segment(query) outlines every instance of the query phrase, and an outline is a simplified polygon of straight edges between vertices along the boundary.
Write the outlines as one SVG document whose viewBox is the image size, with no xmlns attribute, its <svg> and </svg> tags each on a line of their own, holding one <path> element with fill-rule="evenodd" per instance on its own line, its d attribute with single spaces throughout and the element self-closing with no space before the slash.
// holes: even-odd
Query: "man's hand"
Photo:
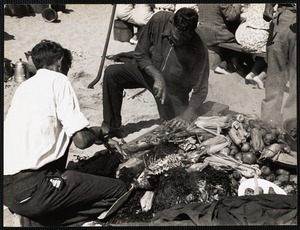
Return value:
<svg viewBox="0 0 300 230">
<path fill-rule="evenodd" d="M 194 108 L 190 107 L 188 107 L 185 111 L 184 113 L 179 116 L 174 118 L 171 120 L 167 122 L 167 126 L 171 128 L 184 128 L 190 125 L 193 120 L 196 119 L 197 115 L 197 114 Z"/>
<path fill-rule="evenodd" d="M 125 153 L 121 147 L 118 142 L 110 138 L 109 137 L 107 144 L 108 144 L 110 148 L 114 148 L 115 149 L 125 158 L 127 158 L 127 154 Z M 107 145 L 106 147 L 108 147 Z"/>
<path fill-rule="evenodd" d="M 145 67 L 145 72 L 151 77 L 153 78 L 154 82 L 153 86 L 153 90 L 155 97 L 159 99 L 162 105 L 163 104 L 164 104 L 166 97 L 166 84 L 163 76 L 161 72 L 152 65 Z"/>
<path fill-rule="evenodd" d="M 170 129 L 175 129 L 187 127 L 189 124 L 189 122 L 179 116 L 178 116 L 167 122 L 166 126 L 172 128 Z"/>
<path fill-rule="evenodd" d="M 153 89 L 155 97 L 159 99 L 161 102 L 161 104 L 164 104 L 166 97 L 166 85 L 165 80 L 161 77 L 156 79 L 155 80 L 153 85 Z"/>
</svg>

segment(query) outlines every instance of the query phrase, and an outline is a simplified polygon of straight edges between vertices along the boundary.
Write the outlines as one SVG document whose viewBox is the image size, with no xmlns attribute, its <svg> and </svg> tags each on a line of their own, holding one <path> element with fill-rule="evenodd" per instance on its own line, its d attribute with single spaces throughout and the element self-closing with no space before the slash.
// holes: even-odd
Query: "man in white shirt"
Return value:
<svg viewBox="0 0 300 230">
<path fill-rule="evenodd" d="M 80 110 L 78 100 L 72 87 L 66 75 L 73 59 L 70 52 L 59 44 L 48 40 L 43 40 L 32 49 L 31 53 L 33 62 L 37 70 L 36 74 L 21 84 L 15 93 L 4 123 L 4 154 L 3 203 L 13 212 L 25 217 L 43 226 L 76 226 L 93 219 L 106 210 L 121 196 L 126 192 L 124 183 L 116 179 L 98 176 L 65 169 L 69 147 L 72 141 L 78 148 L 83 149 L 87 148 L 99 141 L 105 142 L 113 148 L 122 153 L 122 149 L 115 140 L 103 138 L 101 127 L 89 127 L 89 122 Z"/>
</svg>

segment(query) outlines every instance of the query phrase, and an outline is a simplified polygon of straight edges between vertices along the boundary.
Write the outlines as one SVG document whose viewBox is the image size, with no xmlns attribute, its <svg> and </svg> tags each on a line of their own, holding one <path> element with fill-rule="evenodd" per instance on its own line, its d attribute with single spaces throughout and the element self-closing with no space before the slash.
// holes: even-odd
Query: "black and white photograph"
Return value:
<svg viewBox="0 0 300 230">
<path fill-rule="evenodd" d="M 61 1 L 27 1 L 3 1 L 2 6 L 3 109 L 2 188 L 3 227 L 112 227 L 189 226 L 277 226 L 297 228 L 298 205 L 297 112 L 297 1 L 290 3 L 283 1 L 267 2 L 207 2 L 189 3 L 185 1 L 172 3 L 152 2 L 148 4 L 133 1 L 94 3 L 65 3 Z"/>
</svg>

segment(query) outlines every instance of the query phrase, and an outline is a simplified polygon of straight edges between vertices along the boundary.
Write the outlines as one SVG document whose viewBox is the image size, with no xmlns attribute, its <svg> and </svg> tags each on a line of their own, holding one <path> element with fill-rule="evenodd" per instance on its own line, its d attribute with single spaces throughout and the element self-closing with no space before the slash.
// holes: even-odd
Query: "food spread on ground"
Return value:
<svg viewBox="0 0 300 230">
<path fill-rule="evenodd" d="M 297 176 L 296 171 L 297 153 L 293 151 L 285 139 L 285 130 L 261 120 L 255 115 L 234 114 L 225 116 L 198 117 L 191 125 L 178 129 L 172 129 L 164 124 L 134 141 L 127 143 L 123 147 L 129 158 L 119 164 L 116 173 L 116 177 L 124 181 L 129 188 L 134 186 L 135 190 L 127 201 L 121 206 L 116 215 L 112 215 L 106 220 L 110 223 L 139 222 L 150 222 L 156 213 L 181 203 L 189 204 L 194 203 L 211 203 L 218 200 L 222 197 L 249 196 L 260 194 L 272 194 L 297 195 Z"/>
</svg>

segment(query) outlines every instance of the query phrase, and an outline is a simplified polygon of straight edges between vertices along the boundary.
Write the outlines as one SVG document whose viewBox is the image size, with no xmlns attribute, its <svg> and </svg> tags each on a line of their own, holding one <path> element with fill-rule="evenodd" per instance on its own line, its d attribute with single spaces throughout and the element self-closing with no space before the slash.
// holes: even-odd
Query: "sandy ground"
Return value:
<svg viewBox="0 0 300 230">
<path fill-rule="evenodd" d="M 71 12 L 67 13 L 59 12 L 57 23 L 49 23 L 45 22 L 39 13 L 34 17 L 25 17 L 21 18 L 4 16 L 4 31 L 15 38 L 4 41 L 4 57 L 10 59 L 14 63 L 21 58 L 26 62 L 25 52 L 31 50 L 33 46 L 43 39 L 49 39 L 58 42 L 63 46 L 71 50 L 73 54 L 73 64 L 68 75 L 78 97 L 83 112 L 89 120 L 91 125 L 101 125 L 102 119 L 102 81 L 98 82 L 93 89 L 87 89 L 88 84 L 94 80 L 97 74 L 99 68 L 108 28 L 112 8 L 111 4 L 75 4 L 65 6 Z M 211 70 L 209 84 L 209 91 L 207 100 L 221 103 L 229 106 L 230 110 L 242 113 L 254 113 L 260 116 L 260 110 L 261 102 L 264 97 L 264 90 L 257 89 L 257 87 L 252 85 L 246 85 L 244 79 L 236 73 L 225 75 L 214 74 Z M 123 101 L 122 116 L 123 125 L 131 132 L 124 140 L 129 141 L 147 132 L 156 126 L 159 118 L 154 99 L 149 92 L 145 92 L 138 96 L 133 98 L 131 97 L 142 90 L 140 89 L 134 90 L 126 90 Z M 113 30 L 108 47 L 107 54 L 115 54 L 121 52 L 134 50 L 134 45 L 128 44 L 113 40 Z M 4 84 L 4 118 L 15 90 L 20 85 L 12 80 Z M 88 149 L 81 151 L 72 144 L 70 152 L 70 160 L 75 155 L 81 154 L 90 156 L 104 147 L 93 146 Z M 7 212 L 4 212 L 4 226 L 19 226 L 18 218 L 14 217 Z M 106 59 L 104 68 L 113 63 Z"/>
</svg>

